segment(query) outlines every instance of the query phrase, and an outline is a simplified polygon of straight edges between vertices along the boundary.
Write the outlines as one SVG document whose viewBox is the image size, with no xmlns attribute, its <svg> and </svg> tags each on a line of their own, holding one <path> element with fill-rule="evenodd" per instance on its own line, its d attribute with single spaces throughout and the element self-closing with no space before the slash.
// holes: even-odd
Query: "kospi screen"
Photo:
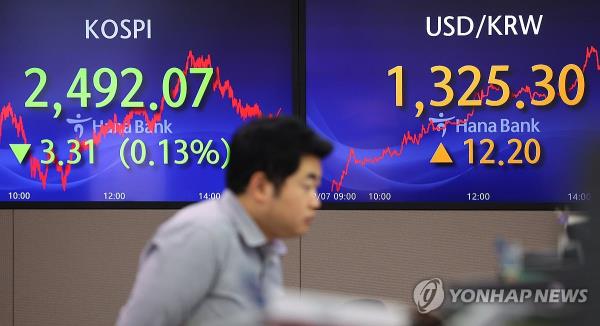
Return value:
<svg viewBox="0 0 600 326">
<path fill-rule="evenodd" d="M 600 7 L 597 1 L 417 1 L 324 1 L 308 0 L 306 4 L 306 114 L 308 124 L 335 144 L 335 151 L 324 163 L 324 179 L 317 195 L 332 207 L 344 207 L 351 203 L 377 203 L 384 207 L 409 208 L 475 207 L 490 208 L 545 207 L 549 208 L 589 201 L 593 198 L 582 186 L 592 142 L 600 138 L 600 65 L 599 61 L 600 37 L 597 18 Z"/>
<path fill-rule="evenodd" d="M 189 0 L 167 1 L 39 1 L 26 0 L 3 2 L 0 6 L 0 174 L 0 201 L 5 206 L 29 207 L 33 203 L 59 203 L 146 202 L 167 203 L 189 202 L 218 197 L 224 186 L 224 174 L 229 158 L 229 142 L 233 131 L 245 122 L 255 118 L 293 114 L 293 85 L 297 7 L 293 1 Z"/>
</svg>

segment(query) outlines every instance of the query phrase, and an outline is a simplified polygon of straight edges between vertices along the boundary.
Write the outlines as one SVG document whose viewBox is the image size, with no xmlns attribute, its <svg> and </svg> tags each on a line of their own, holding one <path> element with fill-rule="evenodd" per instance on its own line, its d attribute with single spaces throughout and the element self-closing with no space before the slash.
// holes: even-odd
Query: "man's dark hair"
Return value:
<svg viewBox="0 0 600 326">
<path fill-rule="evenodd" d="M 275 186 L 275 190 L 278 191 L 286 178 L 292 174 L 298 169 L 301 157 L 305 155 L 313 155 L 321 159 L 328 155 L 332 150 L 332 144 L 316 135 L 313 131 L 297 120 L 292 118 L 282 118 L 268 119 L 264 118 L 252 121 L 238 129 L 234 134 L 231 144 L 230 160 L 226 175 L 226 186 L 237 194 L 244 192 L 252 174 L 258 171 L 264 172 L 266 176 Z"/>
</svg>

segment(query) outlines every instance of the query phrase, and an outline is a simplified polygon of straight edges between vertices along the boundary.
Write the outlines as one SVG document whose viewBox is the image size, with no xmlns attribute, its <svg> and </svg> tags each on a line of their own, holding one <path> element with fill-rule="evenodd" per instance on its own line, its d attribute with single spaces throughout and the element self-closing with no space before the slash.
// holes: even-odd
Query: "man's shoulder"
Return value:
<svg viewBox="0 0 600 326">
<path fill-rule="evenodd" d="M 173 242 L 186 241 L 195 235 L 207 236 L 217 240 L 227 238 L 226 236 L 233 231 L 230 219 L 218 200 L 211 200 L 192 204 L 180 210 L 173 216 L 163 223 L 158 229 L 154 237 L 153 241 L 157 244 L 168 242 Z"/>
</svg>

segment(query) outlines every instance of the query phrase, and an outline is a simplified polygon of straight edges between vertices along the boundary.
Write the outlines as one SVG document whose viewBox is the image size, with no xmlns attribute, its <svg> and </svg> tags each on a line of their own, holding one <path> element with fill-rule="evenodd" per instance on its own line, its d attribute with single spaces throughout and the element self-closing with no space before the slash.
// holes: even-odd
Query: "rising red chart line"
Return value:
<svg viewBox="0 0 600 326">
<path fill-rule="evenodd" d="M 95 145 L 99 144 L 109 134 L 124 136 L 124 130 L 131 125 L 131 121 L 136 117 L 143 117 L 149 130 L 154 130 L 156 123 L 162 121 L 165 99 L 161 97 L 159 110 L 150 116 L 146 107 L 132 109 L 119 121 L 116 112 L 112 119 L 100 126 L 98 132 L 94 132 L 92 138 Z M 237 116 L 243 120 L 265 116 L 258 103 L 251 105 L 246 103 L 240 98 L 235 96 L 234 89 L 229 80 L 221 81 L 221 68 L 216 65 L 212 85 L 212 91 L 220 94 L 222 99 L 228 99 Z M 1 142 L 4 121 L 9 120 L 16 132 L 17 137 L 22 139 L 24 144 L 28 144 L 26 132 L 22 116 L 15 114 L 12 104 L 8 102 L 0 112 L 0 140 Z M 42 188 L 46 188 L 50 164 L 44 166 L 40 160 L 30 156 L 29 161 L 31 178 L 41 180 Z M 211 55 L 195 57 L 190 49 L 187 56 L 183 72 L 186 77 L 190 68 L 213 68 Z M 60 176 L 63 191 L 66 191 L 68 177 L 71 171 L 71 164 L 59 165 L 57 156 L 53 162 L 54 168 Z M 176 97 L 179 91 L 180 83 L 179 78 L 171 91 L 171 96 Z M 81 152 L 89 150 L 85 140 L 79 140 Z M 279 108 L 275 114 L 269 113 L 268 117 L 278 117 L 283 109 Z"/>
<path fill-rule="evenodd" d="M 417 133 L 411 133 L 411 131 L 405 131 L 398 149 L 394 149 L 389 146 L 383 149 L 379 155 L 371 157 L 358 158 L 353 148 L 350 148 L 347 156 L 346 163 L 343 170 L 341 171 L 339 179 L 331 180 L 330 192 L 340 192 L 345 178 L 349 173 L 351 164 L 365 167 L 368 164 L 375 164 L 386 158 L 400 157 L 403 153 L 406 146 L 410 144 L 419 145 L 424 136 L 428 134 L 433 130 L 440 131 L 444 129 L 449 125 L 461 125 L 467 123 L 475 114 L 474 108 L 462 119 L 458 119 L 454 121 L 445 121 L 443 126 L 438 126 L 431 119 L 427 125 L 422 125 Z M 592 58 L 595 57 L 596 71 L 600 71 L 600 57 L 597 49 L 593 46 L 587 46 L 586 51 L 585 60 L 581 67 L 584 72 L 586 71 L 590 62 L 593 64 Z M 530 99 L 542 99 L 546 97 L 546 94 L 532 90 L 529 85 L 525 85 L 515 92 L 511 94 L 513 98 L 516 98 L 525 93 Z M 499 87 L 492 85 L 488 85 L 485 91 L 483 89 L 474 94 L 474 98 L 482 100 L 489 97 L 491 90 L 500 91 Z M 577 85 L 577 79 L 568 87 L 568 91 L 572 91 Z"/>
</svg>

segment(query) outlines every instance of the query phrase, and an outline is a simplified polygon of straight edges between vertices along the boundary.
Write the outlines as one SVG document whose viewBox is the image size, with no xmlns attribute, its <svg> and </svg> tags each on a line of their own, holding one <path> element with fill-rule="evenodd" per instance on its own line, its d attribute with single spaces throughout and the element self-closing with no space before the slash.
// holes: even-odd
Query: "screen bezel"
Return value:
<svg viewBox="0 0 600 326">
<path fill-rule="evenodd" d="M 480 201 L 462 202 L 353 202 L 342 201 L 338 202 L 322 202 L 321 210 L 422 210 L 426 211 L 437 210 L 480 210 L 503 211 L 576 211 L 586 209 L 592 202 L 556 202 L 536 203 L 508 202 L 504 203 Z M 299 76 L 299 83 L 301 98 L 299 109 L 298 111 L 306 123 L 306 31 L 306 0 L 299 0 L 299 8 L 301 33 L 299 33 L 299 50 L 301 54 L 299 63 L 302 70 Z"/>
<path fill-rule="evenodd" d="M 58 202 L 40 201 L 24 201 L 16 200 L 14 201 L 0 201 L 0 209 L 178 209 L 196 202 L 176 201 L 112 201 L 108 200 L 104 201 L 62 201 Z M 302 121 L 305 120 L 304 114 L 301 114 L 299 109 L 301 105 L 301 96 L 299 84 L 301 79 L 300 75 L 303 68 L 300 64 L 300 52 L 301 48 L 299 43 L 301 30 L 300 21 L 301 23 L 300 14 L 301 0 L 288 0 L 291 2 L 290 33 L 292 60 L 291 64 L 292 110 L 292 115 Z"/>
</svg>

